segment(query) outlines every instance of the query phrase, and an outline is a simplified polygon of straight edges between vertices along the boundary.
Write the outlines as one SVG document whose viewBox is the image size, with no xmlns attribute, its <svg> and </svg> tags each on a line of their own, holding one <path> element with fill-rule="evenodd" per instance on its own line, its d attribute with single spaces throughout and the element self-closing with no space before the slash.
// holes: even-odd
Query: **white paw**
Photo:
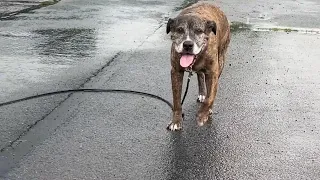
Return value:
<svg viewBox="0 0 320 180">
<path fill-rule="evenodd" d="M 213 110 L 211 109 L 209 109 L 209 115 L 212 115 L 213 114 Z"/>
<path fill-rule="evenodd" d="M 177 131 L 182 129 L 182 127 L 181 123 L 175 123 L 171 122 L 167 127 L 167 129 L 173 131 Z"/>
<path fill-rule="evenodd" d="M 201 127 L 202 126 L 208 121 L 209 117 L 208 116 L 201 119 L 199 118 L 197 121 L 198 126 Z"/>
<path fill-rule="evenodd" d="M 205 99 L 205 96 L 203 95 L 198 95 L 198 102 L 199 102 L 203 103 Z"/>
<path fill-rule="evenodd" d="M 197 123 L 199 127 L 200 127 L 204 125 L 204 122 L 200 121 L 198 122 Z"/>
</svg>

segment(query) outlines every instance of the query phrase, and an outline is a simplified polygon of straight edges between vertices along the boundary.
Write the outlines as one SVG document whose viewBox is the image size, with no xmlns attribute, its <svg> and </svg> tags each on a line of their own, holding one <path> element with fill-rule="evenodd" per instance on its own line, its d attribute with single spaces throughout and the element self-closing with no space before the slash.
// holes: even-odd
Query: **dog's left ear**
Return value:
<svg viewBox="0 0 320 180">
<path fill-rule="evenodd" d="M 206 28 L 210 31 L 208 32 L 212 31 L 216 36 L 216 33 L 217 27 L 215 22 L 213 21 L 207 21 L 206 26 Z"/>
<path fill-rule="evenodd" d="M 171 27 L 174 22 L 174 20 L 170 18 L 169 19 L 167 23 L 166 30 L 167 35 L 171 30 Z"/>
</svg>

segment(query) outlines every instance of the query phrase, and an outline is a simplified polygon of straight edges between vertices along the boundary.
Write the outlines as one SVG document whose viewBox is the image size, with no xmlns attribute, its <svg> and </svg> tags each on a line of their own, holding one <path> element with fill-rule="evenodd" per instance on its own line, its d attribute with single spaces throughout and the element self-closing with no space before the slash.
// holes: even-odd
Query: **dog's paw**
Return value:
<svg viewBox="0 0 320 180">
<path fill-rule="evenodd" d="M 198 126 L 202 127 L 200 126 L 202 126 L 208 121 L 209 117 L 210 116 L 207 116 L 203 117 L 197 117 L 197 122 Z"/>
<path fill-rule="evenodd" d="M 211 109 L 209 109 L 209 116 L 212 116 L 213 114 L 213 110 Z"/>
<path fill-rule="evenodd" d="M 181 123 L 177 123 L 171 122 L 167 127 L 168 130 L 173 131 L 178 131 L 182 129 L 182 123 L 180 122 Z"/>
<path fill-rule="evenodd" d="M 213 113 L 213 112 L 210 108 L 208 112 L 206 112 L 198 113 L 197 118 L 197 122 L 198 126 L 203 126 L 211 117 Z"/>
<path fill-rule="evenodd" d="M 198 95 L 197 102 L 203 103 L 205 99 L 205 95 Z"/>
</svg>

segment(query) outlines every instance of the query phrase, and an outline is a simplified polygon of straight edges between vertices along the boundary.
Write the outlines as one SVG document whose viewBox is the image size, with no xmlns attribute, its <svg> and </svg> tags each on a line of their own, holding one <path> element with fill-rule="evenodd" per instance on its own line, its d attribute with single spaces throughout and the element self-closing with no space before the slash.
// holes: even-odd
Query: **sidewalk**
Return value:
<svg viewBox="0 0 320 180">
<path fill-rule="evenodd" d="M 0 20 L 3 19 L 7 19 L 15 15 L 22 13 L 24 13 L 47 6 L 52 5 L 60 1 L 61 0 L 2 0 L 4 1 L 0 1 Z"/>
</svg>

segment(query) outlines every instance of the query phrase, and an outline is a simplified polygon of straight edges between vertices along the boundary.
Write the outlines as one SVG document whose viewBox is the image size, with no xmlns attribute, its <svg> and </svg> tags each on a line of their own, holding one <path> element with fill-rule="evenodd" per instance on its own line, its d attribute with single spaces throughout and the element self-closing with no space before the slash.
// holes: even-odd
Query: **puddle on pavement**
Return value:
<svg viewBox="0 0 320 180">
<path fill-rule="evenodd" d="M 1 14 L 0 12 L 0 20 L 13 20 L 17 18 L 17 14 L 18 15 L 22 13 L 33 13 L 33 11 L 41 8 L 53 5 L 57 3 L 62 0 L 47 0 L 42 2 L 41 2 L 38 4 L 29 6 L 28 3 L 32 3 L 33 2 L 24 1 L 20 1 L 20 3 L 26 5 L 26 8 L 20 9 L 22 10 L 13 11 Z"/>
<path fill-rule="evenodd" d="M 251 27 L 252 25 L 240 22 L 234 21 L 235 22 L 231 22 L 230 25 L 230 29 L 232 33 L 236 33 L 237 32 L 251 30 Z"/>
<path fill-rule="evenodd" d="M 48 1 L 41 2 L 39 5 L 42 7 L 44 7 L 48 6 L 53 5 L 59 2 L 61 0 L 46 0 Z"/>
<path fill-rule="evenodd" d="M 293 32 L 299 33 L 308 34 L 320 35 L 320 28 L 308 28 L 292 27 L 273 26 L 267 27 L 261 27 L 257 26 L 252 28 L 253 31 L 269 31 L 280 32 L 284 32 L 288 33 Z"/>
<path fill-rule="evenodd" d="M 7 37 L 18 37 L 16 38 L 25 37 L 31 37 L 32 35 L 31 33 L 21 32 L 16 31 L 18 32 L 5 31 L 7 32 L 0 32 L 0 36 Z"/>
<path fill-rule="evenodd" d="M 174 8 L 175 11 L 178 11 L 190 6 L 198 2 L 200 0 L 184 0 L 180 6 Z"/>
<path fill-rule="evenodd" d="M 260 32 L 258 31 L 265 32 L 272 32 L 270 31 L 277 32 L 282 32 L 289 33 L 293 32 L 307 34 L 312 34 L 319 35 L 320 33 L 320 28 L 309 28 L 291 27 L 280 26 L 264 25 L 259 25 L 249 24 L 241 22 L 233 21 L 235 22 L 231 22 L 230 28 L 232 33 L 235 33 L 243 31 L 253 31 Z"/>
<path fill-rule="evenodd" d="M 90 57 L 96 48 L 96 37 L 94 29 L 79 29 L 74 28 L 70 29 L 49 29 L 39 30 L 33 31 L 39 35 L 39 41 L 34 48 L 40 55 L 58 57 L 70 57 L 75 58 Z"/>
</svg>

